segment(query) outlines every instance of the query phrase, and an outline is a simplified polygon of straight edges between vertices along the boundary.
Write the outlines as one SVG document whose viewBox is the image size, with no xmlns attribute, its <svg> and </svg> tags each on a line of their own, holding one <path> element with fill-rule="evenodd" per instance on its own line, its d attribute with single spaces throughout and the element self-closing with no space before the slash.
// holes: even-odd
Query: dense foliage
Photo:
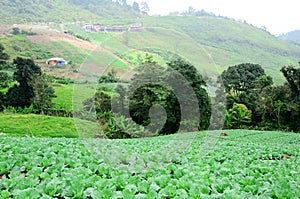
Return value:
<svg viewBox="0 0 300 199">
<path fill-rule="evenodd" d="M 266 76 L 261 66 L 253 64 L 239 64 L 241 65 L 232 66 L 223 72 L 219 78 L 219 81 L 222 81 L 225 87 L 227 104 L 226 105 L 227 113 L 225 126 L 228 128 L 250 128 L 273 129 L 280 129 L 296 131 L 300 131 L 300 83 L 300 69 L 290 65 L 282 67 L 281 70 L 287 82 L 283 85 L 273 85 L 272 77 Z M 245 107 L 242 109 L 237 109 L 236 102 Z M 235 121 L 239 123 L 239 125 L 234 125 Z M 241 123 L 237 120 L 246 121 Z M 217 97 L 217 104 L 219 95 Z M 247 113 L 248 108 L 250 112 Z"/>
<path fill-rule="evenodd" d="M 43 74 L 40 67 L 34 63 L 33 59 L 26 59 L 18 57 L 12 62 L 15 68 L 12 79 L 7 72 L 0 72 L 1 83 L 0 92 L 0 106 L 2 110 L 5 107 L 11 107 L 23 109 L 30 107 L 34 107 L 34 111 L 31 112 L 39 113 L 43 114 L 45 109 L 47 109 L 52 106 L 52 98 L 56 97 L 54 94 L 54 89 L 49 85 L 49 81 L 47 80 L 47 76 Z"/>
<path fill-rule="evenodd" d="M 116 87 L 115 92 L 109 89 L 102 88 L 97 91 L 94 97 L 85 101 L 84 106 L 86 111 L 96 111 L 102 127 L 104 125 L 106 134 L 112 131 L 118 130 L 120 134 L 119 138 L 125 138 L 129 136 L 124 136 L 128 127 L 122 131 L 119 127 L 107 128 L 117 123 L 109 117 L 114 117 L 111 111 L 116 115 L 115 119 L 122 115 L 126 122 L 126 118 L 132 118 L 132 122 L 144 127 L 153 135 L 157 134 L 161 135 L 172 134 L 179 131 L 184 132 L 207 129 L 210 123 L 211 108 L 209 97 L 204 87 L 206 84 L 202 76 L 197 71 L 194 66 L 187 62 L 180 59 L 169 62 L 167 67 L 162 66 L 153 60 L 153 57 L 147 56 L 145 61 L 137 68 L 128 88 L 120 85 Z M 115 79 L 115 75 L 110 72 L 107 76 L 102 75 L 98 81 L 102 83 L 107 82 L 111 82 Z M 135 132 L 131 137 L 137 136 Z M 111 105 L 112 101 L 114 104 L 113 108 Z M 144 131 L 142 136 L 146 134 Z"/>
</svg>

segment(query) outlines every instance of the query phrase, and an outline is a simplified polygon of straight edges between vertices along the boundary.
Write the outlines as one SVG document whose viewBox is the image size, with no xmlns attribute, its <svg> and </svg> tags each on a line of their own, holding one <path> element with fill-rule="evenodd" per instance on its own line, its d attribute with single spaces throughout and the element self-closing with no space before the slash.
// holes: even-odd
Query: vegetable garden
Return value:
<svg viewBox="0 0 300 199">
<path fill-rule="evenodd" d="M 187 134 L 195 137 L 188 148 L 183 153 L 168 156 L 161 148 L 171 141 L 176 135 L 162 136 L 149 138 L 122 140 L 50 138 L 18 138 L 0 137 L 0 198 L 32 199 L 37 198 L 185 198 L 300 198 L 300 180 L 299 176 L 300 162 L 299 134 L 265 131 L 226 130 L 227 136 L 220 136 L 215 144 L 207 154 L 202 153 L 203 145 L 208 134 L 221 132 L 202 132 Z"/>
</svg>

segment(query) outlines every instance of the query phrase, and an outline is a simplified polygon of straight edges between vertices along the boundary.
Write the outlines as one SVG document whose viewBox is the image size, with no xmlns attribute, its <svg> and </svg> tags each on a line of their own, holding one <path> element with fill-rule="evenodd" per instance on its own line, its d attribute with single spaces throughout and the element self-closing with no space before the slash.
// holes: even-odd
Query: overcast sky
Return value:
<svg viewBox="0 0 300 199">
<path fill-rule="evenodd" d="M 204 9 L 205 11 L 212 12 L 218 15 L 226 16 L 232 18 L 246 20 L 247 22 L 259 27 L 264 26 L 268 29 L 267 30 L 273 34 L 285 33 L 293 30 L 300 29 L 300 8 L 298 0 L 276 0 L 272 1 L 266 0 L 127 0 L 127 4 L 131 4 L 135 1 L 139 3 L 143 1 L 146 1 L 150 8 L 150 14 L 165 15 L 171 12 L 176 11 L 182 11 L 187 10 L 188 7 L 191 6 L 198 10 Z"/>
</svg>

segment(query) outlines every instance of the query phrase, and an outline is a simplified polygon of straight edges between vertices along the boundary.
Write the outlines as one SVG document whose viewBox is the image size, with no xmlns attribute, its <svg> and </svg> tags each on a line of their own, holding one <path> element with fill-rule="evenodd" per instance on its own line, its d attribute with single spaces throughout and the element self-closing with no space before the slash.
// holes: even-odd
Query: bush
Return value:
<svg viewBox="0 0 300 199">
<path fill-rule="evenodd" d="M 98 116 L 101 128 L 102 128 L 102 135 L 98 135 L 98 137 L 103 137 L 111 139 L 121 139 L 134 138 L 145 137 L 150 135 L 150 132 L 147 130 L 142 126 L 137 124 L 129 118 L 125 118 L 124 116 L 116 115 L 115 115 L 110 111 L 108 112 L 99 113 Z"/>
</svg>

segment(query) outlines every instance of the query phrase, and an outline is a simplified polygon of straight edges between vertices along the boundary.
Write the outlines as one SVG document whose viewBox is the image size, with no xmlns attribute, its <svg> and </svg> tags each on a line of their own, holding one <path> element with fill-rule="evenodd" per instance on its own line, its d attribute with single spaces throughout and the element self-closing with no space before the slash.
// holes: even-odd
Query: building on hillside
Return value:
<svg viewBox="0 0 300 199">
<path fill-rule="evenodd" d="M 52 66 L 56 66 L 61 67 L 68 64 L 68 62 L 61 58 L 55 57 L 54 58 L 48 59 L 46 62 L 46 64 Z"/>
<path fill-rule="evenodd" d="M 144 31 L 145 28 L 144 27 L 142 23 L 130 23 L 132 24 L 128 24 L 128 26 L 120 25 L 112 25 L 94 24 L 86 24 L 82 26 L 82 29 L 86 32 L 121 32 L 130 31 L 134 32 L 135 31 L 137 32 Z"/>
<path fill-rule="evenodd" d="M 144 27 L 142 23 L 133 23 L 129 24 L 129 26 L 128 31 L 137 32 L 144 31 L 145 28 Z"/>
<path fill-rule="evenodd" d="M 83 25 L 82 29 L 86 32 L 94 32 L 95 30 L 94 25 L 90 24 L 87 24 Z"/>
</svg>

